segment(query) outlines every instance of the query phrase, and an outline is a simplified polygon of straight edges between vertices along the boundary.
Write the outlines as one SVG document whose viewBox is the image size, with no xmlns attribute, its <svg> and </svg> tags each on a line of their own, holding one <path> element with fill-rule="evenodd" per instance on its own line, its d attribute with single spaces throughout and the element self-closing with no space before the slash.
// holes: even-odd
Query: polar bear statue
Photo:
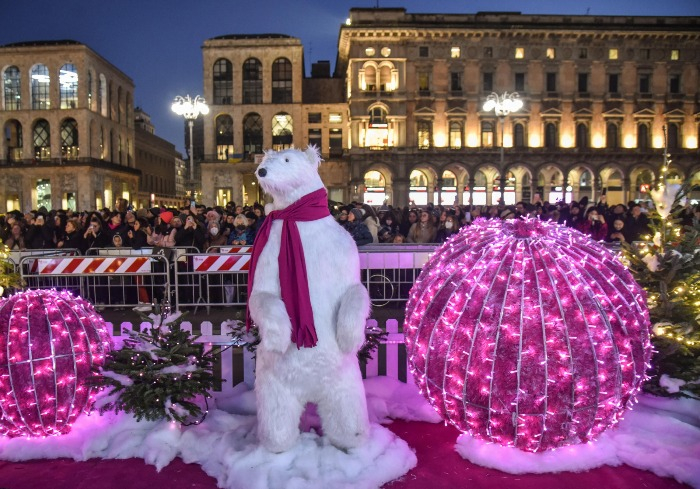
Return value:
<svg viewBox="0 0 700 489">
<path fill-rule="evenodd" d="M 273 197 L 273 203 L 266 206 L 267 216 L 256 237 L 249 275 L 248 325 L 252 322 L 259 327 L 261 342 L 257 351 L 255 388 L 258 412 L 258 437 L 263 446 L 273 452 L 282 452 L 291 448 L 298 439 L 300 418 L 307 403 L 316 403 L 324 434 L 334 446 L 344 449 L 356 447 L 364 441 L 369 430 L 369 423 L 364 388 L 356 354 L 365 340 L 365 323 L 371 309 L 368 294 L 360 279 L 359 256 L 353 239 L 330 215 L 327 204 L 327 194 L 318 172 L 321 159 L 316 148 L 312 146 L 305 151 L 296 150 L 268 151 L 256 171 L 261 188 Z"/>
</svg>

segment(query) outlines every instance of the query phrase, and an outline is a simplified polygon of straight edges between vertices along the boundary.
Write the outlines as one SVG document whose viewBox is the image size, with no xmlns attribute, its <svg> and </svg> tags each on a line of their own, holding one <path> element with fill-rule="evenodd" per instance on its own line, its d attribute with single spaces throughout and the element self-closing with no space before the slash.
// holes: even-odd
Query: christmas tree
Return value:
<svg viewBox="0 0 700 489">
<path fill-rule="evenodd" d="M 668 184 L 666 179 L 672 159 L 665 153 L 659 186 L 651 192 L 656 211 L 650 212 L 652 235 L 644 237 L 645 242 L 636 246 L 625 246 L 625 255 L 629 262 L 629 266 L 636 279 L 647 290 L 647 300 L 654 333 L 652 340 L 655 352 L 652 362 L 651 377 L 644 387 L 647 392 L 662 396 L 700 398 L 700 226 L 682 225 L 687 211 L 686 197 L 689 189 L 688 185 Z"/>
<path fill-rule="evenodd" d="M 123 411 L 134 415 L 137 420 L 151 420 L 168 419 L 185 424 L 191 419 L 197 425 L 207 415 L 195 401 L 198 396 L 208 399 L 215 380 L 212 370 L 214 358 L 218 351 L 204 351 L 204 345 L 195 342 L 198 337 L 181 328 L 182 316 L 178 313 L 171 315 L 167 304 L 160 312 L 160 316 L 154 315 L 143 319 L 153 323 L 152 327 L 144 332 L 128 331 L 129 338 L 125 339 L 123 348 L 112 352 L 100 376 L 93 380 L 95 384 L 110 388 L 109 399 L 100 409 L 101 414 L 109 410 L 117 412 Z"/>
<path fill-rule="evenodd" d="M 0 296 L 3 295 L 5 289 L 20 287 L 20 279 L 19 274 L 16 273 L 14 265 L 8 260 L 10 250 L 0 239 Z"/>
</svg>

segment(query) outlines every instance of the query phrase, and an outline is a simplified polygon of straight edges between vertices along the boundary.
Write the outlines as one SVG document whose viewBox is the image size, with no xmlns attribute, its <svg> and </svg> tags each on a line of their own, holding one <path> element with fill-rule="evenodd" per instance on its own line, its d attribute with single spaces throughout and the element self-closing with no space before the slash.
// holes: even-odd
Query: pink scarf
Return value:
<svg viewBox="0 0 700 489">
<path fill-rule="evenodd" d="M 281 295 L 292 325 L 291 340 L 299 347 L 314 347 L 318 340 L 315 329 L 309 291 L 307 273 L 300 234 L 296 223 L 321 219 L 329 215 L 326 190 L 321 188 L 304 196 L 285 209 L 273 211 L 266 217 L 256 235 L 253 247 L 248 278 L 248 301 L 252 293 L 255 271 L 259 257 L 268 241 L 273 220 L 283 219 L 280 250 L 278 260 Z M 252 320 L 247 312 L 246 324 L 248 330 Z"/>
</svg>

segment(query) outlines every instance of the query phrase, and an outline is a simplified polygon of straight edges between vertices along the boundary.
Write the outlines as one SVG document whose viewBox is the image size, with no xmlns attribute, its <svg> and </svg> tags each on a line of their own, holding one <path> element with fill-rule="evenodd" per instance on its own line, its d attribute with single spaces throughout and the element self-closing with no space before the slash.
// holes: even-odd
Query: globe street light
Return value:
<svg viewBox="0 0 700 489">
<path fill-rule="evenodd" d="M 209 108 L 204 98 L 198 95 L 192 100 L 188 94 L 184 97 L 180 96 L 176 96 L 171 108 L 173 112 L 183 117 L 187 120 L 189 128 L 189 186 L 191 190 L 191 200 L 195 200 L 195 189 L 196 191 L 194 172 L 193 143 L 193 128 L 194 122 L 200 114 L 205 115 L 209 113 Z"/>
<path fill-rule="evenodd" d="M 504 203 L 504 183 L 505 178 L 504 171 L 504 143 L 503 139 L 504 131 L 504 121 L 505 117 L 512 113 L 519 111 L 524 105 L 517 92 L 509 93 L 504 91 L 502 95 L 492 92 L 487 98 L 483 106 L 483 110 L 487 112 L 494 111 L 495 115 L 499 118 L 501 131 L 500 150 L 500 189 L 501 195 L 499 203 Z"/>
</svg>

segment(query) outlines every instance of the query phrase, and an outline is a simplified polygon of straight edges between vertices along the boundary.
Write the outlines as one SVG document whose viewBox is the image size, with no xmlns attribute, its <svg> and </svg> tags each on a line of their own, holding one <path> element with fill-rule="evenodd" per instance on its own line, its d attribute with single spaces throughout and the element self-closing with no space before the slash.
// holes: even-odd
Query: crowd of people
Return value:
<svg viewBox="0 0 700 489">
<path fill-rule="evenodd" d="M 256 234 L 265 218 L 264 207 L 258 203 L 246 207 L 230 203 L 225 206 L 207 207 L 200 205 L 176 208 L 156 208 L 120 211 L 107 209 L 89 212 L 38 209 L 25 213 L 13 210 L 0 218 L 0 239 L 10 250 L 18 251 L 37 249 L 76 249 L 83 253 L 92 248 L 191 247 L 203 253 L 213 247 L 253 245 Z M 630 242 L 643 240 L 650 233 L 647 204 L 633 202 L 608 206 L 604 195 L 598 203 L 589 203 L 586 197 L 577 202 L 550 204 L 546 202 L 531 203 L 519 202 L 512 206 L 501 205 L 485 206 L 408 206 L 395 208 L 389 205 L 375 207 L 359 202 L 331 209 L 337 221 L 353 238 L 358 246 L 374 243 L 441 243 L 479 217 L 489 219 L 513 219 L 526 216 L 555 221 L 574 228 L 596 240 L 611 242 Z M 681 212 L 682 225 L 700 225 L 700 205 L 687 206 Z"/>
<path fill-rule="evenodd" d="M 364 203 L 355 202 L 341 208 L 337 215 L 337 220 L 354 238 L 358 246 L 373 243 L 442 243 L 478 218 L 495 219 L 513 219 L 521 217 L 530 217 L 553 221 L 574 228 L 598 241 L 614 242 L 631 242 L 647 240 L 651 230 L 648 215 L 648 202 L 630 202 L 626 204 L 608 205 L 604 195 L 598 203 L 589 203 L 587 197 L 569 203 L 559 202 L 552 204 L 545 202 L 531 203 L 519 202 L 514 205 L 470 206 L 466 205 L 436 206 L 429 204 L 420 208 L 411 206 L 400 208 L 384 205 L 376 209 Z M 694 206 L 686 205 L 680 212 L 681 226 L 700 226 L 700 204 Z"/>
<path fill-rule="evenodd" d="M 0 240 L 12 251 L 39 249 L 76 249 L 84 254 L 88 249 L 113 247 L 138 249 L 150 247 L 191 247 L 203 252 L 212 247 L 231 245 L 252 245 L 256 233 L 264 218 L 264 207 L 258 203 L 249 208 L 232 204 L 224 207 L 209 208 L 202 205 L 177 208 L 154 207 L 149 209 L 127 210 L 123 212 L 106 208 L 98 211 L 75 212 L 70 210 L 34 210 L 24 213 L 14 210 L 0 217 Z"/>
</svg>

